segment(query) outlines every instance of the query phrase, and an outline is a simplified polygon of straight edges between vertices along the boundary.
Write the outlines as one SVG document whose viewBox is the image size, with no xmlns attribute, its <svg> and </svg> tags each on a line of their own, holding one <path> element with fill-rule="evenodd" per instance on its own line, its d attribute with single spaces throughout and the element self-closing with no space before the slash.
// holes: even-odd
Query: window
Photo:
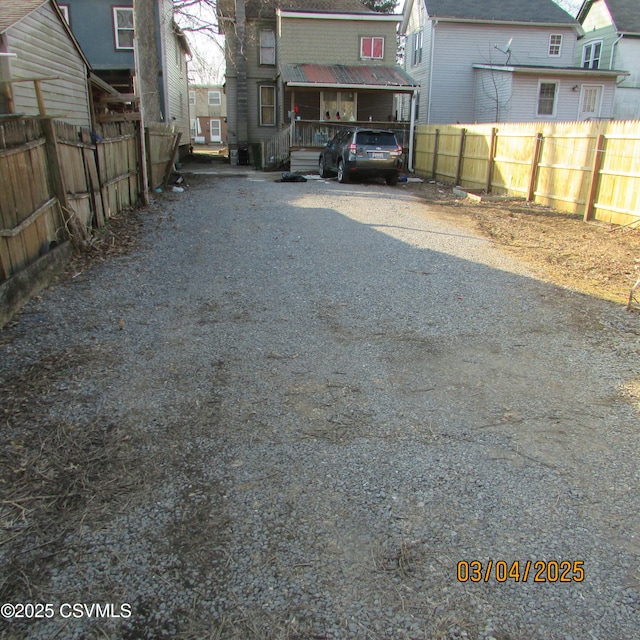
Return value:
<svg viewBox="0 0 640 640">
<path fill-rule="evenodd" d="M 563 36 L 560 34 L 554 34 L 550 35 L 548 56 L 557 57 L 561 56 L 562 40 Z"/>
<path fill-rule="evenodd" d="M 602 47 L 602 41 L 587 43 L 583 48 L 583 55 L 582 64 L 583 68 L 595 69 L 599 69 Z"/>
<path fill-rule="evenodd" d="M 422 62 L 423 33 L 423 31 L 420 31 L 414 34 L 414 41 L 413 58 L 412 63 L 414 66 Z"/>
<path fill-rule="evenodd" d="M 546 82 L 542 81 L 539 85 L 537 116 L 555 116 L 556 105 L 557 82 Z"/>
<path fill-rule="evenodd" d="M 260 126 L 275 126 L 276 122 L 275 90 L 275 86 L 271 85 L 261 85 L 259 89 L 260 99 Z"/>
<path fill-rule="evenodd" d="M 384 55 L 384 37 L 361 37 L 361 51 L 360 55 L 361 59 L 383 59 Z"/>
<path fill-rule="evenodd" d="M 196 92 L 191 90 L 189 92 L 189 105 L 192 106 L 196 105 Z"/>
<path fill-rule="evenodd" d="M 221 94 L 219 90 L 208 91 L 208 106 L 221 106 Z"/>
<path fill-rule="evenodd" d="M 123 50 L 133 50 L 134 29 L 133 16 L 133 8 L 122 8 L 114 7 L 113 12 L 115 36 L 116 49 Z"/>
<path fill-rule="evenodd" d="M 275 65 L 276 61 L 275 52 L 275 34 L 273 30 L 260 30 L 260 64 L 265 65 Z"/>
<path fill-rule="evenodd" d="M 68 5 L 58 5 L 59 8 L 67 24 L 70 24 L 69 9 Z"/>
</svg>

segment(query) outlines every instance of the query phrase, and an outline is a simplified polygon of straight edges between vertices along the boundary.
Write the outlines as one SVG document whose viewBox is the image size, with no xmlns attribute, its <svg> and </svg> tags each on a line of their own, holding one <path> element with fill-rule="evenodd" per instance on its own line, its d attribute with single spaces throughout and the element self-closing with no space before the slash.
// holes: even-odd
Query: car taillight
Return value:
<svg viewBox="0 0 640 640">
<path fill-rule="evenodd" d="M 355 143 L 351 143 L 349 146 L 349 153 L 353 155 L 356 155 L 357 151 L 357 146 Z"/>
<path fill-rule="evenodd" d="M 390 155 L 395 156 L 401 156 L 403 152 L 402 146 L 398 145 L 395 151 L 390 152 Z"/>
</svg>

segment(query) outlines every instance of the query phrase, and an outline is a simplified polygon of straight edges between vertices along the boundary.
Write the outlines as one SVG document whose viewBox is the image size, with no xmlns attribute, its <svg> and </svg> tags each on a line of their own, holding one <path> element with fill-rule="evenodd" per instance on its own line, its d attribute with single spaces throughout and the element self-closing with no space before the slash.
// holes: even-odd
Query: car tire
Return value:
<svg viewBox="0 0 640 640">
<path fill-rule="evenodd" d="M 386 176 L 386 181 L 387 185 L 392 186 L 396 186 L 398 183 L 399 178 L 398 174 L 392 174 L 394 175 L 390 175 Z"/>
<path fill-rule="evenodd" d="M 319 161 L 319 173 L 322 178 L 328 178 L 330 175 L 326 168 L 324 155 L 323 157 L 321 154 Z"/>
<path fill-rule="evenodd" d="M 348 175 L 345 168 L 344 161 L 341 159 L 339 159 L 337 169 L 337 174 L 338 182 L 343 184 L 348 182 Z"/>
</svg>

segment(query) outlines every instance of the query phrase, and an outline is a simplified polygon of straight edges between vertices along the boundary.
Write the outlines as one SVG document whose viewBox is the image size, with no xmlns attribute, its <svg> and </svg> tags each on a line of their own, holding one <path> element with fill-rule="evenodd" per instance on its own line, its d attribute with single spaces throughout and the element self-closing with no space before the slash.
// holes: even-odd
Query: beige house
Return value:
<svg viewBox="0 0 640 640">
<path fill-rule="evenodd" d="M 53 0 L 0 0 L 0 114 L 48 115 L 77 126 L 91 127 L 91 111 L 88 79 L 90 66 L 69 28 L 62 14 Z"/>
<path fill-rule="evenodd" d="M 209 144 L 227 146 L 227 104 L 224 89 L 221 85 L 202 85 L 190 84 L 189 89 L 189 103 L 191 138 L 191 144 Z"/>
<path fill-rule="evenodd" d="M 258 143 L 270 140 L 284 132 L 291 133 L 291 145 L 321 146 L 337 125 L 348 123 L 390 123 L 397 119 L 395 94 L 413 94 L 418 84 L 396 63 L 397 47 L 396 30 L 402 16 L 375 13 L 357 0 L 264 0 L 260 3 L 220 0 L 218 7 L 220 25 L 226 37 L 226 83 L 229 144 L 232 161 L 235 153 L 256 155 Z"/>
</svg>

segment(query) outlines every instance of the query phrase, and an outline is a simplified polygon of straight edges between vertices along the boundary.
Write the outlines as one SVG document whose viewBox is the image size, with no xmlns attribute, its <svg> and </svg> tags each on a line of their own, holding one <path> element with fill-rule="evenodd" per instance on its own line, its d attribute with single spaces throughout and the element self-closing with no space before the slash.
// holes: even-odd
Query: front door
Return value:
<svg viewBox="0 0 640 640">
<path fill-rule="evenodd" d="M 603 89 L 602 85 L 582 85 L 581 91 L 579 120 L 585 120 L 596 119 L 600 117 L 601 110 L 602 96 Z"/>
<path fill-rule="evenodd" d="M 222 143 L 221 130 L 221 120 L 217 119 L 210 119 L 210 139 L 211 143 Z"/>
</svg>

